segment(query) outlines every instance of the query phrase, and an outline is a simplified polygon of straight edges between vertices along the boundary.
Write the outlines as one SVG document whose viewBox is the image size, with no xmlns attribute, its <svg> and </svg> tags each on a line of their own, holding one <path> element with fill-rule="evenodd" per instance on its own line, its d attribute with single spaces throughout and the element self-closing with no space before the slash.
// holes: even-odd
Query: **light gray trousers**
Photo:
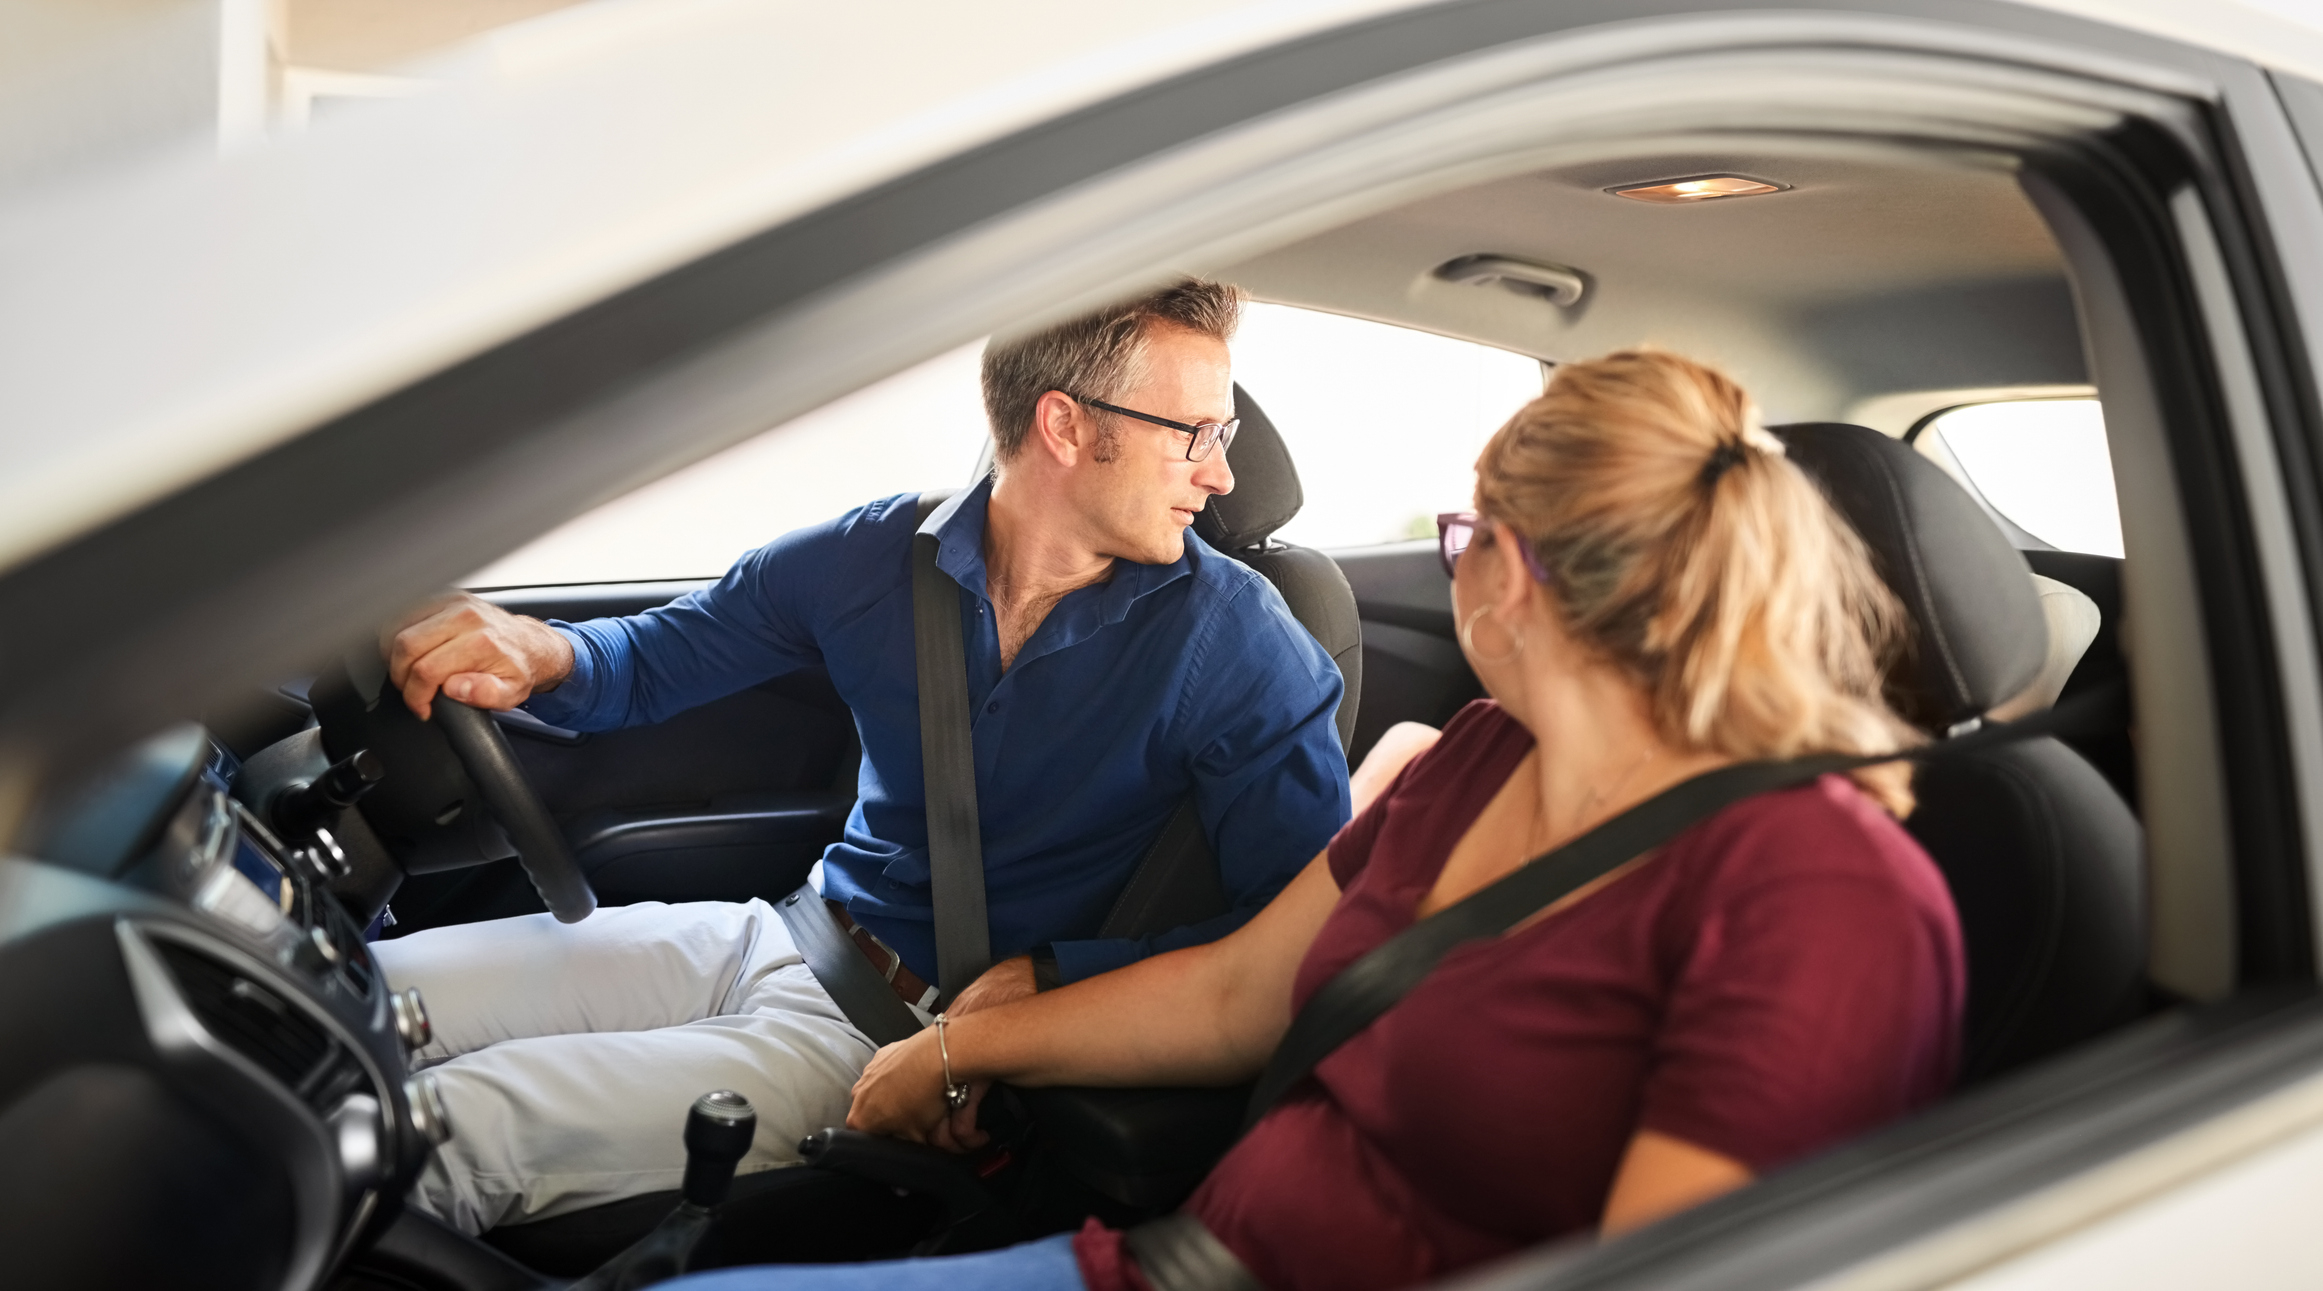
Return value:
<svg viewBox="0 0 2323 1291">
<path fill-rule="evenodd" d="M 758 1113 L 758 1133 L 742 1173 L 797 1163 L 801 1137 L 845 1120 L 852 1085 L 876 1047 L 844 1017 L 804 964 L 779 917 L 764 900 L 603 907 L 579 924 L 562 926 L 546 914 L 427 930 L 373 946 L 391 986 L 421 988 L 435 1036 L 413 1059 L 437 1078 L 453 1130 L 415 1186 L 409 1202 L 469 1234 L 680 1186 L 685 1159 L 681 1133 L 691 1102 L 705 1092 L 726 1087 L 744 1093 Z"/>
</svg>

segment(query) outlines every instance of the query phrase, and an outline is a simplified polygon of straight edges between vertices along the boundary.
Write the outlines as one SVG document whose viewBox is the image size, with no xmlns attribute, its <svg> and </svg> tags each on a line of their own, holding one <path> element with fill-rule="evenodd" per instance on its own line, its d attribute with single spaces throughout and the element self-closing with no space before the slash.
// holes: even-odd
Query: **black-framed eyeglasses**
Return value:
<svg viewBox="0 0 2323 1291">
<path fill-rule="evenodd" d="M 1475 511 L 1439 513 L 1436 518 L 1439 534 L 1440 555 L 1447 577 L 1456 577 L 1456 566 L 1461 556 L 1473 541 L 1475 534 L 1486 523 Z M 1517 546 L 1520 557 L 1529 573 L 1538 583 L 1549 584 L 1550 576 L 1529 542 L 1518 542 Z"/>
<path fill-rule="evenodd" d="M 1207 458 L 1213 447 L 1229 449 L 1239 429 L 1240 419 L 1234 418 L 1221 422 L 1185 423 L 1079 396 L 1068 396 L 1085 405 L 1168 428 L 1191 436 L 1187 446 L 1186 460 L 1199 463 Z"/>
</svg>

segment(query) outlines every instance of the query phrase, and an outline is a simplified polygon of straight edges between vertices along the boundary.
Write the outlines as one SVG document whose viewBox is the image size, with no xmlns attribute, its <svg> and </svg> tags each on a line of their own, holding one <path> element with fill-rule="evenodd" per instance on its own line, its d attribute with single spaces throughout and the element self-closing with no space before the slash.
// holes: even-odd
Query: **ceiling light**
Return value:
<svg viewBox="0 0 2323 1291">
<path fill-rule="evenodd" d="M 1782 191 L 1786 186 L 1733 175 L 1707 175 L 1681 180 L 1606 190 L 1618 196 L 1656 204 L 1682 204 L 1723 198 L 1757 195 Z"/>
</svg>

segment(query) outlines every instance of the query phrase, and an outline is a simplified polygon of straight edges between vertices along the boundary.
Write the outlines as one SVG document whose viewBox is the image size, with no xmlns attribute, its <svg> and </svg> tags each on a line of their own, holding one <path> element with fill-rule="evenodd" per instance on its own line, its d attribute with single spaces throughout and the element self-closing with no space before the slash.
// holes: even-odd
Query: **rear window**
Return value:
<svg viewBox="0 0 2323 1291">
<path fill-rule="evenodd" d="M 2067 551 L 2122 557 L 2121 524 L 2101 406 L 2095 398 L 1998 401 L 1953 408 L 1921 424 L 1913 444 L 1971 485 L 1993 512 L 2043 545 Z"/>
<path fill-rule="evenodd" d="M 1472 506 L 1475 458 L 1492 433 L 1544 387 L 1544 369 L 1537 359 L 1501 349 L 1397 326 L 1287 306 L 1258 304 L 1248 310 L 1235 346 L 1235 376 L 1275 423 L 1298 468 L 1305 494 L 1304 509 L 1276 535 L 1287 542 L 1322 548 L 1351 547 L 1434 535 L 1434 515 Z"/>
</svg>

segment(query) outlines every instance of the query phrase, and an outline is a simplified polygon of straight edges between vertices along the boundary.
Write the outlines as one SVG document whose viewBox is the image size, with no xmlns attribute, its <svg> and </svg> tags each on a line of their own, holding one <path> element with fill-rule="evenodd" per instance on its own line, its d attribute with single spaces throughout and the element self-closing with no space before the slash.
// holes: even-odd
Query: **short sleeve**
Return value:
<svg viewBox="0 0 2323 1291">
<path fill-rule="evenodd" d="M 1704 908 L 1673 984 L 1645 1094 L 1640 1125 L 1765 1170 L 1889 1121 L 1941 1095 L 1955 1067 L 1961 985 L 1957 936 L 1947 907 L 1934 908 L 1906 883 L 1870 873 L 1808 873 L 1762 880 Z"/>
<path fill-rule="evenodd" d="M 1327 852 L 1333 877 L 1343 892 L 1366 867 L 1391 816 L 1398 818 L 1397 832 L 1408 841 L 1411 833 L 1464 832 L 1532 744 L 1531 734 L 1489 699 L 1469 702 L 1444 725 L 1438 741 L 1405 764 L 1364 811 L 1353 818 L 1330 841 Z"/>
</svg>

